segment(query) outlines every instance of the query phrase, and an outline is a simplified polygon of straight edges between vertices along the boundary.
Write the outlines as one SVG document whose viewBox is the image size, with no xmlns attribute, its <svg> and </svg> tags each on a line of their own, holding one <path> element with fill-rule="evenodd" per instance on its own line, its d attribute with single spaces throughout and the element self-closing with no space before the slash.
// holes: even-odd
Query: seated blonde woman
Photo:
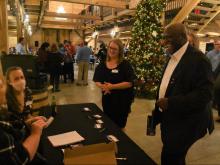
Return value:
<svg viewBox="0 0 220 165">
<path fill-rule="evenodd" d="M 14 66 L 16 67 L 11 67 L 7 70 L 6 74 L 7 86 L 7 90 L 6 95 L 8 107 L 10 111 L 20 118 L 26 121 L 27 119 L 31 118 L 31 108 L 32 102 L 31 91 L 26 86 L 26 81 L 24 75 L 24 74 L 21 68 Z"/>
<path fill-rule="evenodd" d="M 47 125 L 43 117 L 33 117 L 29 123 L 31 124 L 27 125 L 21 120 L 18 120 L 12 119 L 13 114 L 8 111 L 5 105 L 6 103 L 6 85 L 4 80 L 2 76 L 0 76 L 0 160 L 1 164 L 8 165 L 14 165 L 37 164 L 46 164 L 46 160 L 41 156 L 39 158 L 39 154 L 37 154 L 36 155 L 39 144 L 43 128 Z"/>
</svg>

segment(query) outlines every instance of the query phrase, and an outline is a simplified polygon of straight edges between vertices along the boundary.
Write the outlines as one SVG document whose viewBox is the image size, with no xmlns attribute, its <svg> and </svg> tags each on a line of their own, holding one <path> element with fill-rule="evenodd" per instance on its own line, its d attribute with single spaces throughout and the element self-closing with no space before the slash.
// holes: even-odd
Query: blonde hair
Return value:
<svg viewBox="0 0 220 165">
<path fill-rule="evenodd" d="M 20 107 L 20 104 L 16 97 L 14 93 L 14 89 L 13 88 L 9 83 L 10 75 L 12 71 L 21 70 L 23 72 L 22 68 L 17 66 L 13 66 L 9 68 L 8 68 L 6 72 L 7 87 L 6 94 L 6 98 L 9 106 L 10 104 L 12 109 L 12 110 L 19 111 Z"/>
<path fill-rule="evenodd" d="M 109 47 L 112 42 L 116 44 L 119 48 L 119 52 L 118 57 L 119 58 L 118 63 L 121 63 L 123 61 L 124 57 L 124 47 L 122 41 L 119 39 L 114 39 L 110 41 L 108 45 L 108 50 L 109 48 Z M 110 58 L 108 54 L 107 52 L 107 61 L 111 60 L 110 59 Z"/>
</svg>

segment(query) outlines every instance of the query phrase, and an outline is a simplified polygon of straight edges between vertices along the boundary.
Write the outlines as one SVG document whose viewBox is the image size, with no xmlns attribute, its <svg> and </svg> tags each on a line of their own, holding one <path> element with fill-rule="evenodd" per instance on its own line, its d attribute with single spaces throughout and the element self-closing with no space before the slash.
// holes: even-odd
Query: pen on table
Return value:
<svg viewBox="0 0 220 165">
<path fill-rule="evenodd" d="M 116 157 L 116 160 L 127 160 L 127 158 L 125 157 Z"/>
</svg>

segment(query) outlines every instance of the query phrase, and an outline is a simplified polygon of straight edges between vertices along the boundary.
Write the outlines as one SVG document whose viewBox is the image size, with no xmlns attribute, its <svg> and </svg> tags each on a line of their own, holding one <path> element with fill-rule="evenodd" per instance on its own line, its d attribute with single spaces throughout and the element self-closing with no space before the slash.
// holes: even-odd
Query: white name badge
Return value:
<svg viewBox="0 0 220 165">
<path fill-rule="evenodd" d="M 118 69 L 114 69 L 110 72 L 114 73 L 118 73 L 119 72 Z"/>
</svg>

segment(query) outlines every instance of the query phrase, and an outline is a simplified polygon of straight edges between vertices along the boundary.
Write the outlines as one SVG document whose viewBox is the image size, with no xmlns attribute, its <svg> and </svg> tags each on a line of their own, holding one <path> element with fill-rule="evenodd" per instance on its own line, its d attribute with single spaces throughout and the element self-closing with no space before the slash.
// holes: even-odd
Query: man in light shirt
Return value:
<svg viewBox="0 0 220 165">
<path fill-rule="evenodd" d="M 20 55 L 26 54 L 26 51 L 24 45 L 25 42 L 23 37 L 20 37 L 19 40 L 19 42 L 16 46 L 16 54 L 22 54 Z"/>
<path fill-rule="evenodd" d="M 161 165 L 185 165 L 185 158 L 188 150 L 196 141 L 204 136 L 207 132 L 208 129 L 211 134 L 214 128 L 210 102 L 211 102 L 213 90 L 213 81 L 211 65 L 205 55 L 197 49 L 191 46 L 187 40 L 186 30 L 183 24 L 174 24 L 166 28 L 164 35 L 165 37 L 165 45 L 167 50 L 171 55 L 163 74 L 154 111 L 155 119 L 160 119 L 159 123 L 161 124 L 161 135 L 163 146 L 161 156 Z"/>
<path fill-rule="evenodd" d="M 212 71 L 214 72 L 217 68 L 217 67 L 220 62 L 220 42 L 219 40 L 215 40 L 214 43 L 214 49 L 210 51 L 207 53 L 207 57 L 208 57 L 212 65 Z"/>
<path fill-rule="evenodd" d="M 88 43 L 86 42 L 84 42 L 84 46 L 78 49 L 77 54 L 76 60 L 78 64 L 78 76 L 77 85 L 84 85 L 84 86 L 88 85 L 88 71 L 89 67 L 90 55 L 92 54 L 92 50 L 88 47 Z"/>
<path fill-rule="evenodd" d="M 220 69 L 220 40 L 215 40 L 214 43 L 214 48 L 213 50 L 208 52 L 207 55 L 207 56 L 209 59 L 212 65 L 212 70 L 214 74 L 215 79 L 214 92 L 214 103 L 213 103 L 215 108 L 217 109 L 218 113 L 218 119 L 215 121 L 220 122 L 220 83 L 219 79 Z"/>
</svg>

